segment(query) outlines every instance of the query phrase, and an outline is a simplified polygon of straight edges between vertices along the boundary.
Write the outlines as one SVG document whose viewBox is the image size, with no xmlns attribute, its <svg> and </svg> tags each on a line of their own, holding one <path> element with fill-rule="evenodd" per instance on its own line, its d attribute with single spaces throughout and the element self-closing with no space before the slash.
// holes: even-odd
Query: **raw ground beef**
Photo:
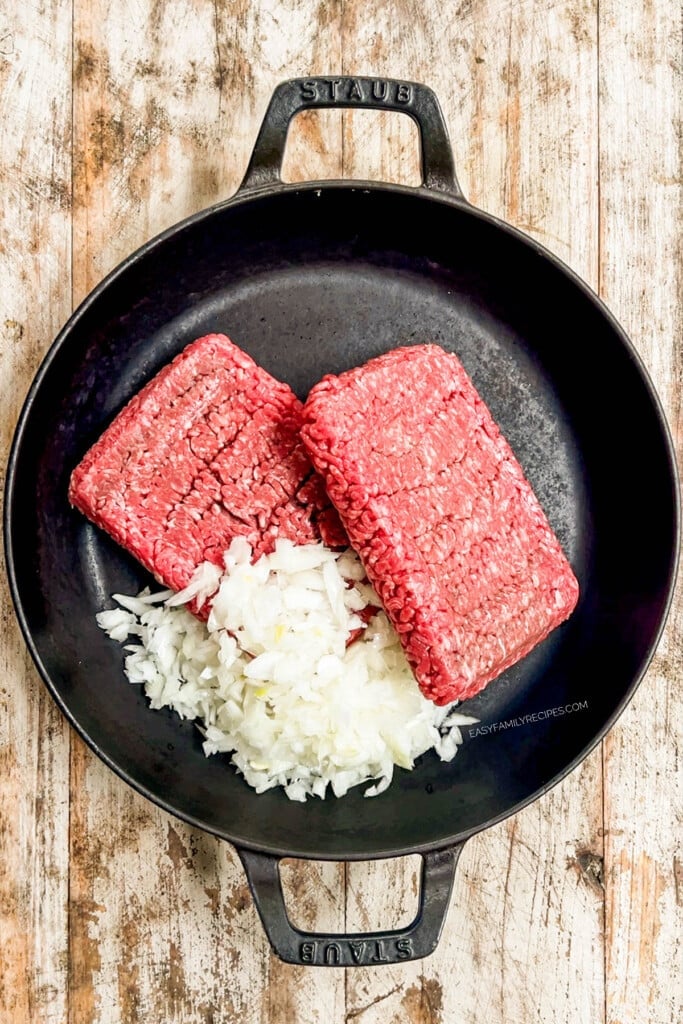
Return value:
<svg viewBox="0 0 683 1024">
<path fill-rule="evenodd" d="M 324 478 L 327 490 L 399 636 L 423 693 L 439 705 L 470 697 L 525 655 L 572 612 L 578 597 L 578 584 L 541 507 L 513 453 L 457 358 L 432 345 L 394 350 L 340 376 L 327 376 L 313 388 L 304 407 L 302 435 L 314 466 Z"/>
<path fill-rule="evenodd" d="M 222 566 L 222 555 L 236 535 L 247 537 L 256 558 L 273 550 L 277 536 L 302 544 L 323 539 L 331 546 L 343 546 L 348 543 L 318 475 L 314 473 L 300 438 L 302 405 L 287 385 L 277 381 L 223 335 L 211 334 L 190 344 L 130 401 L 71 474 L 69 501 L 130 552 L 165 585 L 177 591 L 187 585 L 197 566 L 205 559 Z"/>
</svg>

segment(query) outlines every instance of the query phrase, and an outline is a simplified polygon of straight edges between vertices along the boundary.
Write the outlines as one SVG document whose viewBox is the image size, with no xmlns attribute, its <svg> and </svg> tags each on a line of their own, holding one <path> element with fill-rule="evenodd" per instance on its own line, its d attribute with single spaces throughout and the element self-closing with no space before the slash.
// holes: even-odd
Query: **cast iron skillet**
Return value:
<svg viewBox="0 0 683 1024">
<path fill-rule="evenodd" d="M 445 126 L 435 95 L 420 84 L 375 79 L 319 79 L 285 81 L 274 93 L 242 185 L 234 197 L 175 226 L 132 255 L 89 296 L 57 337 L 32 385 L 16 433 L 7 476 L 5 532 L 8 573 L 19 620 L 36 666 L 65 715 L 98 755 L 127 782 L 168 812 L 236 844 L 270 941 L 283 960 L 316 964 L 379 963 L 413 959 L 433 951 L 442 928 L 458 856 L 466 838 L 519 809 L 553 786 L 588 754 L 627 704 L 651 659 L 668 610 L 678 553 L 678 486 L 670 436 L 653 386 L 630 342 L 597 297 L 557 258 L 511 227 L 469 205 L 457 185 Z M 143 693 L 123 679 L 121 649 L 97 628 L 94 617 L 116 591 L 131 593 L 150 580 L 138 565 L 67 504 L 67 481 L 74 466 L 125 402 L 187 342 L 209 331 L 223 331 L 302 397 L 325 372 L 339 372 L 398 345 L 434 342 L 458 353 L 517 453 L 579 577 L 582 599 L 570 621 L 465 708 L 480 720 L 450 765 L 428 754 L 411 773 L 401 771 L 386 794 L 367 801 L 358 790 L 339 800 L 291 803 L 279 791 L 256 796 L 223 758 L 204 758 L 196 728 L 169 713 L 149 711 Z M 279 858 L 364 859 L 412 853 L 424 856 L 420 910 L 408 928 L 356 936 L 304 935 L 287 919 L 279 879 Z M 402 111 L 418 122 L 424 179 L 420 188 L 342 181 L 282 184 L 280 170 L 289 121 L 303 108 L 355 106 Z"/>
</svg>

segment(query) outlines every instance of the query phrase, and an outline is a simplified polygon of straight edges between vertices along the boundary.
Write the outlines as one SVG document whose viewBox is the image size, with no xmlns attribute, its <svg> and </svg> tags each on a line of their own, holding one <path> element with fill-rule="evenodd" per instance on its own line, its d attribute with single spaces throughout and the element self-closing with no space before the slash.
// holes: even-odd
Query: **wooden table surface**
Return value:
<svg viewBox="0 0 683 1024">
<path fill-rule="evenodd" d="M 470 201 L 512 222 L 560 256 L 599 292 L 630 334 L 655 380 L 676 439 L 681 440 L 682 325 L 681 8 L 674 0 L 400 0 L 382 5 L 346 0 L 29 0 L 0 8 L 0 247 L 1 439 L 6 451 L 27 387 L 59 327 L 93 286 L 132 249 L 179 219 L 231 194 L 240 182 L 269 95 L 283 78 L 314 73 L 375 74 L 425 81 L 437 91 L 451 135 L 460 182 Z M 683 1018 L 683 678 L 681 605 L 678 601 L 650 670 L 631 705 L 601 746 L 560 785 L 521 813 L 467 843 L 462 856 L 445 930 L 437 952 L 423 961 L 392 967 L 322 970 L 284 965 L 271 955 L 234 850 L 160 812 L 118 780 L 67 727 L 40 682 L 22 643 L 3 581 L 0 650 L 0 1018 L 1 1024 L 151 1022 L 155 1024 L 341 1022 L 643 1024 L 679 1024 Z M 417 133 L 409 119 L 377 112 L 304 114 L 293 126 L 285 167 L 288 179 L 346 176 L 418 182 Z M 416 858 L 345 865 L 289 862 L 285 872 L 289 903 L 305 927 L 363 929 L 410 920 L 415 906 Z M 596 665 L 595 686 L 610 668 Z"/>
</svg>

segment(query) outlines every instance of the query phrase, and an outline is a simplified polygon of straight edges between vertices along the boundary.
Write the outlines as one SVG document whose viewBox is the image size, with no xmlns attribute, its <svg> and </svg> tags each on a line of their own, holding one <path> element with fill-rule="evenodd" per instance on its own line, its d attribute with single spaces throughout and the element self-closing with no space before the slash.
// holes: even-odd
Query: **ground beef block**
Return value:
<svg viewBox="0 0 683 1024">
<path fill-rule="evenodd" d="M 130 401 L 71 474 L 69 501 L 135 556 L 160 581 L 175 590 L 183 588 L 204 559 L 222 566 L 222 555 L 234 536 L 244 536 L 252 546 L 255 558 L 271 551 L 278 536 L 300 543 L 318 541 L 321 536 L 334 547 L 348 543 L 318 475 L 314 472 L 300 439 L 302 405 L 287 385 L 274 379 L 226 337 L 215 333 L 193 342 Z"/>
<path fill-rule="evenodd" d="M 511 449 L 456 357 L 431 344 L 392 351 L 338 377 L 329 375 L 313 388 L 304 407 L 302 436 L 315 467 L 324 478 L 327 490 L 399 636 L 423 693 L 439 705 L 470 697 L 527 653 L 572 612 L 578 596 L 578 584 L 541 507 Z"/>
</svg>

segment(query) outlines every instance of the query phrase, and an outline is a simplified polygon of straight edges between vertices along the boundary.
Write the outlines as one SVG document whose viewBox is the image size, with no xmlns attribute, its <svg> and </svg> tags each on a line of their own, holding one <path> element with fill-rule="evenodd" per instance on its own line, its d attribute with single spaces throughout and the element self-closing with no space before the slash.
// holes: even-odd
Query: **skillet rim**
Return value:
<svg viewBox="0 0 683 1024">
<path fill-rule="evenodd" d="M 671 609 L 679 567 L 681 548 L 681 494 L 675 447 L 662 402 L 643 359 L 619 322 L 597 293 L 556 254 L 508 222 L 468 202 L 464 197 L 424 187 L 354 179 L 333 179 L 265 185 L 254 189 L 241 186 L 233 196 L 187 216 L 145 242 L 107 273 L 74 310 L 51 343 L 34 376 L 19 413 L 9 453 L 4 493 L 3 530 L 5 561 L 11 596 L 22 635 L 38 673 L 63 715 L 92 751 L 121 779 L 141 795 L 171 815 L 240 848 L 279 857 L 333 861 L 363 861 L 425 853 L 461 844 L 472 836 L 512 816 L 554 788 L 584 760 L 604 738 L 627 707 L 648 670 L 659 645 Z M 660 432 L 672 486 L 674 542 L 669 561 L 665 597 L 660 618 L 640 666 L 614 710 L 585 747 L 560 772 L 522 800 L 479 825 L 432 842 L 385 848 L 373 851 L 345 851 L 343 857 L 324 852 L 308 853 L 238 838 L 174 807 L 169 800 L 156 795 L 122 768 L 90 737 L 54 684 L 38 650 L 23 607 L 12 542 L 15 484 L 24 435 L 45 377 L 81 319 L 116 280 L 180 232 L 195 227 L 233 207 L 279 195 L 340 190 L 371 193 L 376 192 L 436 202 L 468 214 L 515 239 L 554 267 L 594 306 L 621 343 L 650 399 Z"/>
</svg>

